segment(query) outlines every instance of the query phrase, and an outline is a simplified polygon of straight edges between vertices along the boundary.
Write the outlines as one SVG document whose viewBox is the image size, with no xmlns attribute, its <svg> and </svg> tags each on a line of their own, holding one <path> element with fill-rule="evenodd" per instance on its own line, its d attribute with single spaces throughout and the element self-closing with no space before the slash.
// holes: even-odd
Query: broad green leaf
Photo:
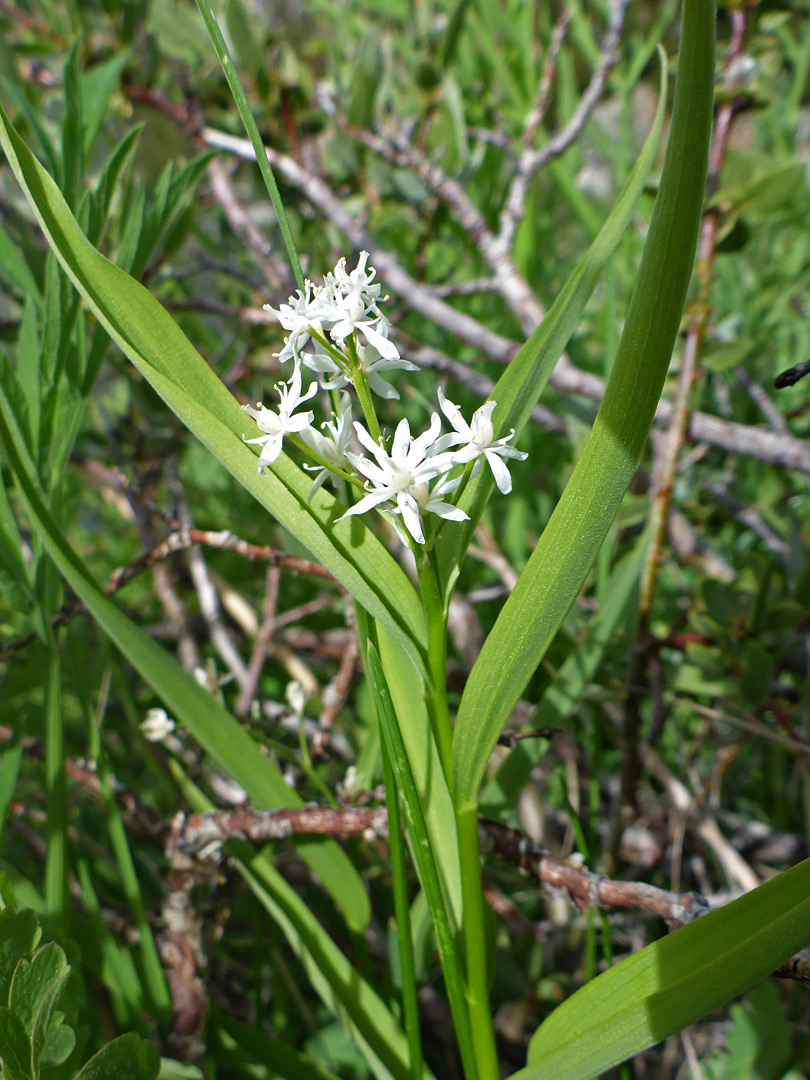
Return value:
<svg viewBox="0 0 810 1080">
<path fill-rule="evenodd" d="M 594 290 L 629 222 L 655 159 L 665 116 L 667 67 L 665 57 L 661 51 L 661 76 L 658 107 L 653 125 L 640 154 L 612 210 L 585 256 L 578 264 L 540 325 L 513 359 L 491 392 L 490 398 L 498 403 L 492 418 L 496 437 L 503 437 L 513 428 L 517 438 L 527 422 L 545 387 L 553 369 L 571 337 Z M 438 548 L 445 590 L 448 596 L 454 582 L 454 569 L 468 546 L 475 528 L 493 489 L 493 481 L 489 469 L 483 469 L 478 479 L 470 484 L 461 502 L 470 517 L 463 527 L 445 531 L 440 537 Z"/>
<path fill-rule="evenodd" d="M 12 980 L 17 963 L 24 958 L 30 958 L 41 936 L 41 932 L 36 914 L 32 909 L 19 910 L 7 906 L 0 913 L 0 1004 L 7 1004 Z"/>
<path fill-rule="evenodd" d="M 64 1022 L 64 1014 L 60 1012 L 54 1012 L 47 1032 L 47 1036 L 39 1063 L 41 1068 L 45 1068 L 62 1064 L 69 1058 L 76 1045 L 76 1035 L 72 1028 Z"/>
<path fill-rule="evenodd" d="M 256 476 L 247 484 L 248 472 L 256 472 L 255 455 L 241 440 L 249 423 L 239 405 L 160 304 L 140 284 L 100 254 L 84 236 L 51 177 L 34 158 L 0 108 L 0 141 L 51 245 L 78 290 L 117 344 L 190 426 L 192 430 L 291 534 L 299 539 L 370 612 L 401 639 L 417 663 L 422 664 L 426 627 L 421 603 L 406 574 L 368 528 L 355 517 L 336 526 L 333 522 L 343 507 L 322 490 L 308 503 L 311 480 L 284 455 L 262 479 Z"/>
<path fill-rule="evenodd" d="M 235 856 L 237 867 L 251 889 L 283 933 L 290 947 L 302 963 L 315 991 L 332 1013 L 346 1024 L 361 1051 L 380 1080 L 410 1080 L 407 1041 L 401 1028 L 374 988 L 368 984 L 337 946 L 310 909 L 265 856 L 256 852 L 245 842 L 229 842 L 228 851 Z M 189 803 L 196 811 L 205 812 L 213 808 L 209 800 L 187 777 L 177 762 L 171 762 L 172 771 Z M 426 1067 L 423 1080 L 434 1080 Z"/>
<path fill-rule="evenodd" d="M 93 1056 L 76 1076 L 75 1080 L 120 1080 L 125 1077 L 129 1080 L 156 1080 L 160 1069 L 160 1055 L 154 1044 L 133 1033 L 121 1036 L 109 1043 Z"/>
<path fill-rule="evenodd" d="M 460 705 L 453 743 L 456 807 L 472 808 L 491 752 L 510 713 L 577 596 L 623 498 L 647 438 L 672 353 L 690 279 L 703 203 L 712 110 L 714 63 L 714 7 L 710 0 L 686 0 L 673 115 L 662 176 L 636 285 L 604 398 L 579 462 L 521 577 L 505 604 L 473 668 Z"/>
<path fill-rule="evenodd" d="M 4 1080 L 34 1080 L 31 1063 L 31 1049 L 30 1040 L 20 1019 L 7 1006 L 1 1006 L 0 1011 L 0 1061 L 2 1061 Z"/>
<path fill-rule="evenodd" d="M 591 623 L 584 639 L 574 647 L 555 675 L 537 707 L 527 719 L 524 727 L 529 730 L 560 726 L 569 719 L 578 701 L 598 671 L 607 647 L 626 615 L 637 594 L 637 587 L 647 547 L 648 534 L 644 533 L 633 550 L 626 556 L 615 570 L 604 601 Z M 495 817 L 512 808 L 520 792 L 527 782 L 538 758 L 528 740 L 516 745 L 481 794 L 482 813 Z"/>
<path fill-rule="evenodd" d="M 23 1024 L 29 1036 L 32 1037 L 41 1007 L 52 987 L 58 986 L 60 991 L 69 974 L 69 968 L 64 951 L 57 943 L 50 943 L 37 950 L 30 961 L 23 957 L 17 964 L 12 981 L 9 998 L 9 1006 Z"/>
<path fill-rule="evenodd" d="M 579 990 L 552 1013 L 531 1039 L 528 1066 L 514 1075 L 513 1080 L 587 1080 L 700 1019 L 758 982 L 807 943 L 810 924 L 810 860 L 806 860 L 730 904 L 691 923 L 620 962 Z"/>
<path fill-rule="evenodd" d="M 47 552 L 58 569 L 120 651 L 161 698 L 171 714 L 184 725 L 217 762 L 243 787 L 257 806 L 298 806 L 303 802 L 232 715 L 196 682 L 179 664 L 118 608 L 95 581 L 57 526 L 34 479 L 28 455 L 16 429 L 5 396 L 0 393 L 0 442 L 16 477 L 22 500 Z M 308 840 L 298 844 L 302 856 L 321 878 L 341 908 L 350 926 L 359 930 L 367 924 L 370 912 L 368 899 L 363 884 L 348 857 L 335 843 Z"/>
</svg>

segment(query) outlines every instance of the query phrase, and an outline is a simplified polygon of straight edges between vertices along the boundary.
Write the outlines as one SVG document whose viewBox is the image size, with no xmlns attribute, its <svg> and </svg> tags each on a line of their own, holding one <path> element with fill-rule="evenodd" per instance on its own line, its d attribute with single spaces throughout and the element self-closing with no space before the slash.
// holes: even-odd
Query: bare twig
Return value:
<svg viewBox="0 0 810 1080">
<path fill-rule="evenodd" d="M 579 136 L 604 92 L 610 74 L 618 59 L 620 42 L 627 0 L 613 0 L 608 30 L 601 45 L 601 55 L 587 87 L 578 105 L 567 124 L 538 150 L 528 144 L 521 155 L 505 201 L 495 250 L 499 253 L 511 250 L 516 230 L 525 210 L 529 185 L 534 176 L 556 157 L 560 156 Z"/>
<path fill-rule="evenodd" d="M 234 707 L 235 716 L 242 718 L 246 715 L 254 698 L 264 662 L 276 628 L 276 616 L 280 582 L 280 568 L 270 566 L 267 571 L 265 597 L 261 622 L 247 668 L 247 678 L 242 686 Z"/>
<path fill-rule="evenodd" d="M 308 806 L 292 810 L 218 812 L 176 816 L 172 824 L 167 849 L 174 864 L 183 859 L 222 862 L 222 845 L 233 839 L 248 839 L 256 845 L 297 835 L 326 835 L 340 839 L 355 837 L 386 839 L 389 832 L 386 807 L 344 807 L 339 809 Z M 530 841 L 520 831 L 483 818 L 478 824 L 482 849 L 531 874 L 546 890 L 564 889 L 579 908 L 593 907 L 641 910 L 662 918 L 674 927 L 688 923 L 712 910 L 710 901 L 695 892 L 676 894 L 642 882 L 616 881 L 555 857 Z M 774 972 L 776 976 L 810 983 L 810 952 L 809 948 L 796 955 Z"/>
</svg>

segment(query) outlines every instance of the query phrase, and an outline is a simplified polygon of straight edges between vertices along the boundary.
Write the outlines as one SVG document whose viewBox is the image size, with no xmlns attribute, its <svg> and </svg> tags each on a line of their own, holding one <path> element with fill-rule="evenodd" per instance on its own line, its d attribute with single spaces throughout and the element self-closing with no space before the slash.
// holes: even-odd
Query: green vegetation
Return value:
<svg viewBox="0 0 810 1080">
<path fill-rule="evenodd" d="M 0 1002 L 0 1074 L 4 1079 L 381 1080 L 626 1077 L 797 1080 L 810 1070 L 810 558 L 809 382 L 774 376 L 808 360 L 810 21 L 805 0 L 715 11 L 707 0 L 641 5 L 484 0 L 346 2 L 0 0 Z M 334 468 L 314 429 L 349 403 L 368 430 Z M 273 313 L 299 288 L 314 296 L 300 355 Z M 443 426 L 405 480 L 384 466 L 437 412 Z M 287 424 L 276 387 L 294 399 L 305 383 L 295 423 Z M 369 512 L 352 504 L 392 485 Z"/>
</svg>

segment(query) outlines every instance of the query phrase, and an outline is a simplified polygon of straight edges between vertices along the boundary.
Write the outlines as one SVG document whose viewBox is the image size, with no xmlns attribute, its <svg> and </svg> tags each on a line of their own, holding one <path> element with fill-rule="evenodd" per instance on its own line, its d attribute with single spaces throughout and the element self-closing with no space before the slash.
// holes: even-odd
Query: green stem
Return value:
<svg viewBox="0 0 810 1080">
<path fill-rule="evenodd" d="M 404 1023 L 410 1051 L 410 1068 L 412 1080 L 422 1080 L 423 1070 L 417 984 L 407 882 L 407 866 L 400 820 L 398 795 L 385 734 L 381 723 L 381 753 L 388 819 L 389 845 L 393 883 L 393 893 L 401 970 Z"/>
<path fill-rule="evenodd" d="M 47 632 L 47 664 L 45 702 L 45 787 L 47 818 L 47 847 L 45 871 L 45 897 L 47 913 L 57 924 L 64 919 L 67 908 L 67 873 L 66 834 L 67 822 L 62 703 L 61 698 L 61 667 L 59 647 L 54 634 Z"/>
<path fill-rule="evenodd" d="M 452 746 L 453 732 L 447 700 L 446 685 L 447 640 L 446 617 L 437 578 L 428 552 L 415 543 L 412 547 L 415 555 L 423 603 L 428 623 L 428 668 L 431 684 L 426 691 L 426 701 L 431 727 L 439 752 L 445 777 L 448 785 L 452 785 Z"/>
<path fill-rule="evenodd" d="M 316 452 L 297 435 L 288 433 L 284 437 L 320 467 L 325 469 L 334 475 L 360 489 L 365 490 L 361 479 L 354 474 L 336 467 Z"/>
<path fill-rule="evenodd" d="M 381 436 L 380 429 L 373 403 L 366 373 L 363 369 L 357 352 L 356 337 L 356 332 L 347 340 L 346 344 L 351 366 L 351 378 L 359 399 L 369 432 L 376 442 L 380 442 Z"/>
<path fill-rule="evenodd" d="M 479 848 L 477 807 L 468 805 L 456 810 L 463 906 L 463 930 L 466 966 L 466 983 L 465 988 L 472 1036 L 480 1080 L 500 1080 L 501 1074 L 496 1050 L 488 987 L 485 912 Z"/>
<path fill-rule="evenodd" d="M 287 252 L 288 258 L 299 288 L 303 290 L 305 286 L 303 274 L 292 234 L 277 184 L 247 98 L 227 46 L 208 0 L 196 0 L 202 16 L 255 154 L 258 166 L 277 216 Z"/>
</svg>

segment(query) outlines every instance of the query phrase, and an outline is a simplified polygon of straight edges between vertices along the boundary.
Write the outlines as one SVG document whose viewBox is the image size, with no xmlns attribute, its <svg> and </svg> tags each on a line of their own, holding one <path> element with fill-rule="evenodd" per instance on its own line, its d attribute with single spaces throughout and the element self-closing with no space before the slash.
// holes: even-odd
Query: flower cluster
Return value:
<svg viewBox="0 0 810 1080">
<path fill-rule="evenodd" d="M 342 517 L 360 514 L 376 507 L 400 516 L 410 537 L 419 544 L 425 544 L 424 515 L 433 514 L 444 520 L 461 521 L 468 515 L 456 504 L 464 484 L 486 461 L 502 494 L 511 491 L 511 478 L 503 458 L 524 459 L 527 455 L 509 445 L 515 432 L 496 440 L 492 417 L 496 402 L 489 400 L 466 422 L 459 408 L 439 390 L 439 408 L 453 430 L 442 435 L 442 417 L 435 411 L 426 432 L 413 437 L 407 419 L 400 420 L 388 450 L 380 434 L 370 392 L 391 400 L 400 396 L 379 374 L 393 369 L 418 370 L 414 364 L 402 358 L 389 336 L 390 324 L 378 305 L 384 301 L 374 268 L 367 268 L 368 252 L 362 252 L 355 270 L 348 272 L 343 258 L 326 277 L 318 289 L 310 281 L 277 310 L 268 307 L 288 333 L 278 360 L 294 362 L 290 381 L 276 385 L 280 400 L 277 409 L 244 405 L 263 434 L 247 441 L 263 446 L 258 461 L 259 472 L 279 457 L 286 436 L 315 462 L 304 466 L 316 473 L 309 497 L 328 479 L 339 478 L 364 489 L 365 493 Z M 314 428 L 314 411 L 301 409 L 319 390 L 340 391 L 332 420 Z M 366 424 L 353 419 L 349 385 L 356 390 Z M 308 368 L 319 378 L 303 390 L 302 367 Z M 353 433 L 364 453 L 349 449 Z"/>
</svg>

